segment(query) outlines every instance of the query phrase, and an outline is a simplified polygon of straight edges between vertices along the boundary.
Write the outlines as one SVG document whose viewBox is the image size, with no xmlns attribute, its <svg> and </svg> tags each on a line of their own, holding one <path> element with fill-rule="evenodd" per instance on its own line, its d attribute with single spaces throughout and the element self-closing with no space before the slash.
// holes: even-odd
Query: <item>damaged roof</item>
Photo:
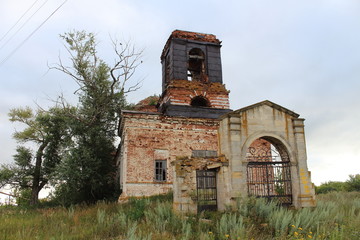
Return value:
<svg viewBox="0 0 360 240">
<path fill-rule="evenodd" d="M 212 34 L 208 34 L 193 32 L 178 30 L 174 30 L 170 36 L 169 38 L 173 39 L 175 38 L 191 40 L 199 41 L 204 42 L 208 42 L 220 44 L 221 42 L 220 40 L 216 38 L 216 36 Z"/>
<path fill-rule="evenodd" d="M 170 42 L 173 39 L 179 39 L 195 41 L 202 42 L 210 43 L 215 44 L 221 44 L 221 40 L 217 39 L 215 35 L 211 34 L 209 34 L 194 32 L 179 30 L 174 30 L 169 37 L 165 45 L 161 55 L 161 60 L 164 56 L 164 52 L 165 54 L 166 49 L 168 49 Z"/>
</svg>

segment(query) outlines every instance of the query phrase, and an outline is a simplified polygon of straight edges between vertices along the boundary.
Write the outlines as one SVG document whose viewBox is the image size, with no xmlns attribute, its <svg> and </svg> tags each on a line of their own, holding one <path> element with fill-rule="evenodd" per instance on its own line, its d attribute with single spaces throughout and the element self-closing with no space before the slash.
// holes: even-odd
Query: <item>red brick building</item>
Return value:
<svg viewBox="0 0 360 240">
<path fill-rule="evenodd" d="M 207 209 L 223 209 L 225 205 L 231 203 L 237 195 L 248 194 L 271 198 L 275 197 L 283 203 L 297 206 L 314 205 L 313 188 L 310 179 L 310 174 L 307 170 L 305 145 L 300 144 L 304 140 L 302 119 L 298 119 L 299 115 L 269 101 L 265 101 L 236 111 L 229 110 L 229 92 L 223 83 L 220 51 L 221 43 L 214 35 L 175 30 L 170 36 L 161 55 L 162 71 L 162 93 L 156 107 L 142 107 L 135 111 L 122 111 L 119 130 L 121 141 L 117 164 L 119 168 L 121 194 L 120 199 L 125 199 L 130 196 L 146 196 L 174 191 L 174 208 L 181 211 L 193 211 Z M 294 151 L 301 153 L 293 155 Z M 301 175 L 304 181 L 299 181 Z M 259 156 L 265 152 L 266 156 Z"/>
<path fill-rule="evenodd" d="M 147 109 L 143 111 L 123 111 L 122 113 L 119 133 L 122 140 L 121 145 L 121 157 L 119 162 L 120 172 L 120 183 L 122 191 L 121 197 L 136 196 L 144 196 L 167 192 L 173 185 L 173 167 L 171 163 L 178 158 L 195 154 L 216 154 L 218 147 L 217 131 L 219 123 L 218 117 L 230 111 L 228 98 L 229 92 L 222 83 L 222 78 L 220 52 L 220 41 L 213 35 L 179 31 L 174 31 L 169 38 L 162 53 L 161 58 L 163 69 L 163 92 L 157 105 L 158 112 Z"/>
</svg>

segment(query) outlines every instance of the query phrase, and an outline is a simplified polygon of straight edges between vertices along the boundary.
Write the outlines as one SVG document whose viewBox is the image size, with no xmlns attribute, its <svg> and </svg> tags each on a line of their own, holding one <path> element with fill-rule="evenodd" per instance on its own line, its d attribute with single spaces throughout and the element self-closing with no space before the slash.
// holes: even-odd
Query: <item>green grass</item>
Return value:
<svg viewBox="0 0 360 240">
<path fill-rule="evenodd" d="M 354 193 L 329 193 L 318 196 L 318 205 L 315 209 L 306 208 L 298 210 L 291 210 L 279 207 L 274 203 L 268 203 L 261 199 L 239 199 L 237 206 L 230 208 L 225 212 L 209 212 L 198 215 L 187 215 L 175 214 L 172 210 L 172 200 L 170 195 L 139 199 L 132 199 L 126 204 L 109 203 L 101 202 L 92 206 L 81 205 L 65 208 L 60 207 L 43 209 L 21 209 L 14 207 L 0 207 L 0 239 L 6 240 L 19 239 L 122 239 L 132 240 L 181 239 L 219 240 L 224 239 L 318 239 L 360 239 L 360 192 Z"/>
</svg>

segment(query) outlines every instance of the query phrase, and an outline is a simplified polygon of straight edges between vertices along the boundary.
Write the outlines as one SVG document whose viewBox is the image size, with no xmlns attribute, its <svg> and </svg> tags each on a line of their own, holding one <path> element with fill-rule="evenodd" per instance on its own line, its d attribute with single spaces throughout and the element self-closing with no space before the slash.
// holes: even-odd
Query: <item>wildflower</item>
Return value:
<svg viewBox="0 0 360 240">
<path fill-rule="evenodd" d="M 302 230 L 304 230 L 300 227 L 297 229 Z"/>
<path fill-rule="evenodd" d="M 291 227 L 295 228 L 295 225 L 291 225 Z"/>
<path fill-rule="evenodd" d="M 209 235 L 213 234 L 210 230 L 208 233 L 209 234 L 211 234 Z"/>
<path fill-rule="evenodd" d="M 310 232 L 309 230 L 309 234 L 312 234 L 311 230 Z"/>
<path fill-rule="evenodd" d="M 228 238 L 229 238 L 230 235 L 229 234 L 225 234 L 225 237 Z"/>
<path fill-rule="evenodd" d="M 310 235 L 308 235 L 308 238 L 312 239 L 312 236 Z"/>
<path fill-rule="evenodd" d="M 294 232 L 294 235 L 297 236 L 298 236 L 298 232 Z"/>
</svg>

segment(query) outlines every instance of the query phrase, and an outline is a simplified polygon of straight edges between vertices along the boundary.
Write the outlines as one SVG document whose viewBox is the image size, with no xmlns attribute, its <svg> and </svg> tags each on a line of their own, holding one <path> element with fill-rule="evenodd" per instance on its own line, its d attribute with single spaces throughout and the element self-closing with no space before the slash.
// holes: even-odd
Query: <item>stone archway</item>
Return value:
<svg viewBox="0 0 360 240">
<path fill-rule="evenodd" d="M 281 106 L 269 101 L 264 101 L 232 112 L 222 116 L 219 129 L 219 139 L 220 153 L 225 155 L 229 162 L 229 178 L 230 187 L 229 202 L 231 202 L 239 196 L 246 195 L 253 195 L 270 199 L 276 198 L 284 205 L 291 205 L 296 208 L 307 207 L 311 207 L 316 206 L 314 186 L 311 182 L 311 174 L 308 170 L 307 163 L 304 124 L 304 119 L 298 117 L 299 115 Z M 268 145 L 264 144 L 265 150 L 264 158 L 250 158 L 251 153 L 257 157 L 256 151 L 249 149 L 254 141 L 260 138 L 268 142 Z M 269 150 L 276 150 L 276 154 Z M 280 157 L 273 158 L 275 155 Z M 265 151 L 267 147 L 269 151 Z"/>
<path fill-rule="evenodd" d="M 290 158 L 285 146 L 281 142 L 281 141 L 273 137 L 263 136 L 252 142 L 248 148 L 246 154 L 246 160 L 247 164 L 246 173 L 247 190 L 249 195 L 266 198 L 270 200 L 274 200 L 283 205 L 292 205 L 293 201 Z"/>
</svg>

